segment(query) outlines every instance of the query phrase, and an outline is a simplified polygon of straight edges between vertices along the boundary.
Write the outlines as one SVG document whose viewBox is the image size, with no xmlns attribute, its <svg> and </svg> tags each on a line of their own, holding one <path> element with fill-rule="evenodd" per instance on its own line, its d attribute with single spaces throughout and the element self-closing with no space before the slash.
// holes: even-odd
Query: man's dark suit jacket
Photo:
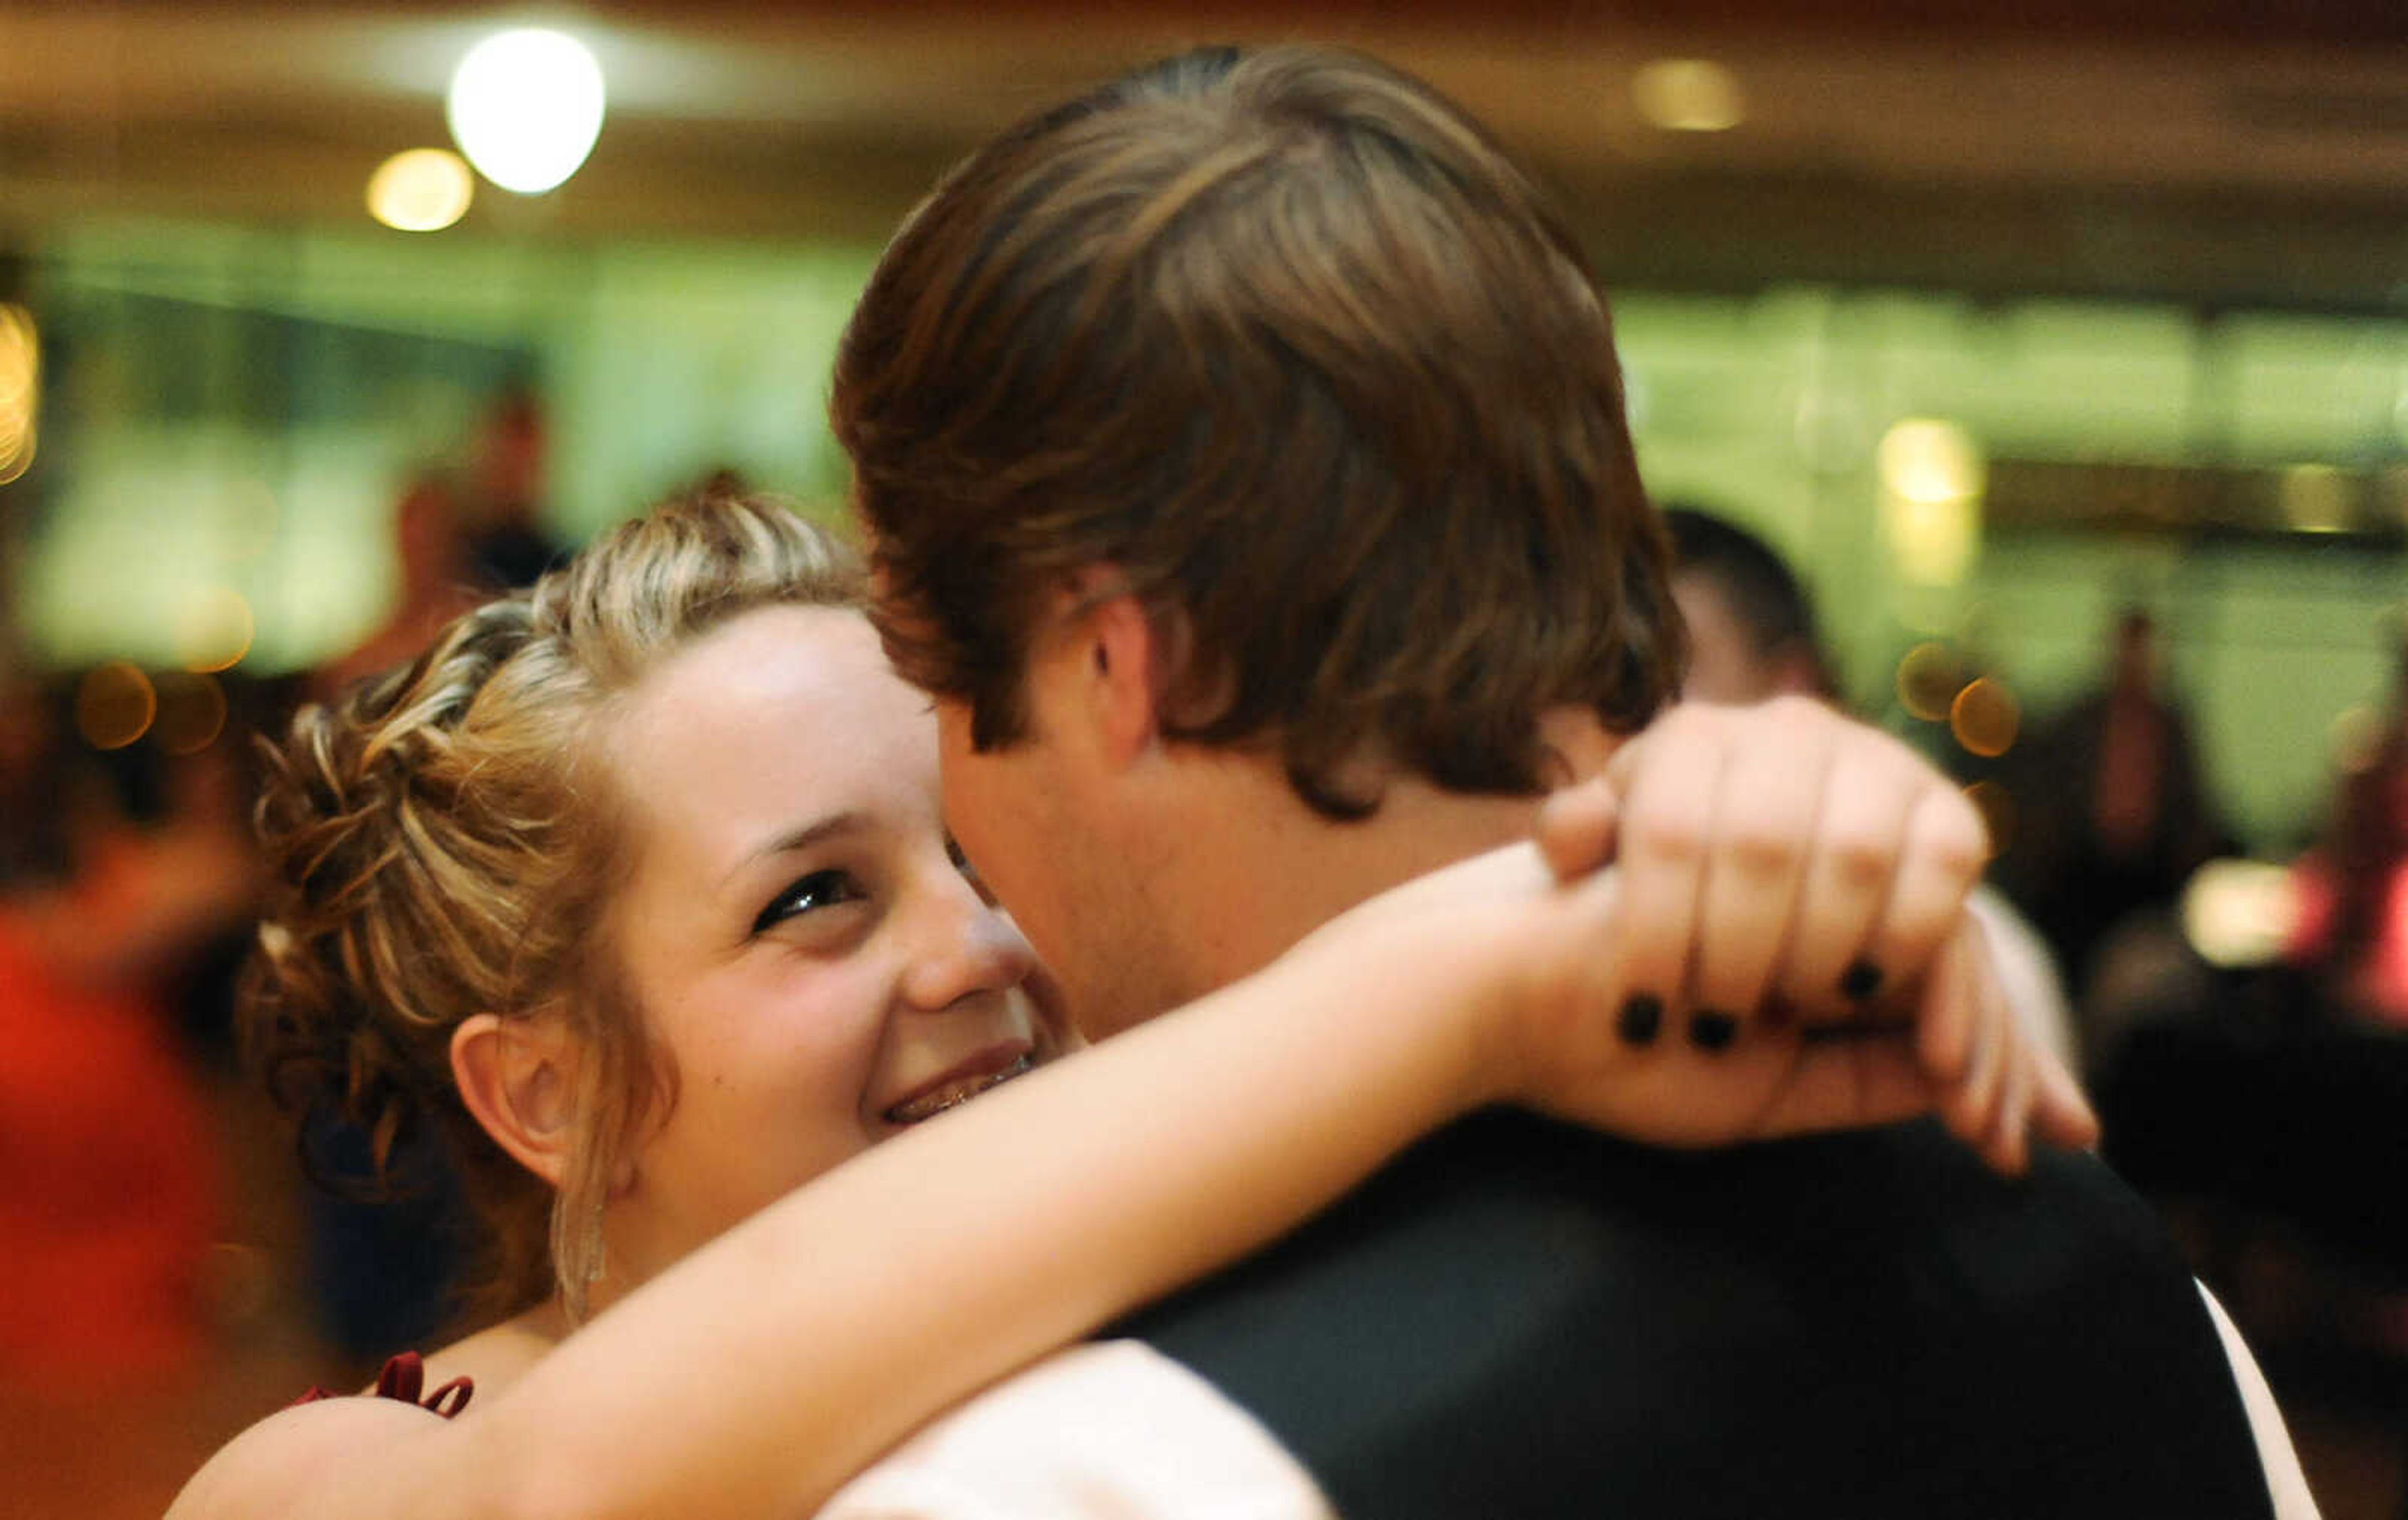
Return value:
<svg viewBox="0 0 2408 1520">
<path fill-rule="evenodd" d="M 1121 1326 L 1201 1375 L 1266 1425 L 1306 1465 L 1348 1520 L 1573 1515 L 1735 1517 L 1813 1514 L 1926 1520 L 2269 1516 L 2272 1504 L 2229 1364 L 2197 1289 L 2145 1206 L 2087 1155 L 2043 1154 L 2026 1181 L 1999 1180 L 1932 1123 L 1695 1155 L 1639 1149 L 1515 1112 L 1479 1114 L 1422 1143 L 1305 1231 Z"/>
</svg>

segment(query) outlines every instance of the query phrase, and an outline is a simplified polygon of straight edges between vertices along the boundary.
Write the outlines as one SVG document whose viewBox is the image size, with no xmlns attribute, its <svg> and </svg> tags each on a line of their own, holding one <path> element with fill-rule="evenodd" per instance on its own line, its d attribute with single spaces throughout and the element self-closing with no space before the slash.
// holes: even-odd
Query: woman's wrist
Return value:
<svg viewBox="0 0 2408 1520">
<path fill-rule="evenodd" d="M 1436 1075 L 1432 1087 L 1442 1122 L 1494 1104 L 1520 1100 L 1531 1090 L 1526 1032 L 1521 1026 L 1526 1005 L 1520 951 L 1540 903 L 1492 899 L 1377 906 L 1297 947 L 1297 954 L 1324 960 L 1333 976 L 1359 982 L 1363 966 L 1382 967 L 1381 992 L 1361 1001 L 1349 1015 L 1360 1027 L 1359 1039 L 1402 1044 L 1420 1053 L 1416 1062 Z"/>
</svg>

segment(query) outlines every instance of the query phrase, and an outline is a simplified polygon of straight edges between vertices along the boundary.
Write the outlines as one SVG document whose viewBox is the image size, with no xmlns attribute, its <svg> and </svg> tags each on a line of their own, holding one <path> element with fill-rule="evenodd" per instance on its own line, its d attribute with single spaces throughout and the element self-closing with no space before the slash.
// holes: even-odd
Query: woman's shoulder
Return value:
<svg viewBox="0 0 2408 1520">
<path fill-rule="evenodd" d="M 355 1520 L 380 1513 L 444 1513 L 425 1506 L 435 1498 L 425 1489 L 441 1464 L 425 1461 L 425 1443 L 437 1441 L 473 1399 L 487 1403 L 557 1342 L 550 1316 L 538 1311 L 488 1328 L 426 1355 L 407 1353 L 387 1360 L 375 1384 L 355 1398 L 311 1388 L 294 1404 L 250 1427 L 211 1458 L 180 1493 L 166 1520 L 254 1520 L 257 1516 L 303 1517 L 323 1514 Z"/>
<path fill-rule="evenodd" d="M 559 1344 L 570 1326 L 555 1303 L 547 1303 L 471 1334 L 424 1356 L 420 1401 L 453 1383 L 466 1382 L 473 1386 L 475 1398 L 488 1404 Z M 384 1392 L 383 1375 L 374 1392 Z"/>
<path fill-rule="evenodd" d="M 414 1402 L 394 1398 L 308 1398 L 256 1423 L 216 1454 L 184 1488 L 167 1513 L 167 1520 L 246 1520 L 260 1515 L 367 1514 L 376 1507 L 353 1504 L 348 1497 L 378 1491 L 391 1474 L 407 1470 L 417 1448 L 449 1426 L 445 1417 Z"/>
</svg>

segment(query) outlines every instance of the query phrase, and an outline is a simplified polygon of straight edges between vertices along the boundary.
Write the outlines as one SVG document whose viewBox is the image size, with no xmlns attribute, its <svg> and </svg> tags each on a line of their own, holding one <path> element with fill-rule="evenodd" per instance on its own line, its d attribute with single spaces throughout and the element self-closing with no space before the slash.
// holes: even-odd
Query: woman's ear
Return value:
<svg viewBox="0 0 2408 1520">
<path fill-rule="evenodd" d="M 576 1049 L 563 1020 L 549 1017 L 508 1018 L 484 1012 L 465 1020 L 452 1037 L 450 1054 L 455 1082 L 466 1108 L 484 1130 L 509 1154 L 555 1189 L 562 1184 L 577 1138 L 573 1097 Z"/>
</svg>

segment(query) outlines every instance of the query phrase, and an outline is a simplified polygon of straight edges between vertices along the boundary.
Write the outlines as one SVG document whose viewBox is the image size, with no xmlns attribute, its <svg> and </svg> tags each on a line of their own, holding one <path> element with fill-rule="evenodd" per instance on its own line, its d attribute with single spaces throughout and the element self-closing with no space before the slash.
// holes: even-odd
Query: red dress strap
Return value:
<svg viewBox="0 0 2408 1520">
<path fill-rule="evenodd" d="M 459 1375 L 437 1387 L 431 1395 L 423 1396 L 425 1376 L 422 1356 L 416 1352 L 402 1352 L 387 1359 L 380 1371 L 373 1396 L 416 1404 L 444 1418 L 452 1418 L 465 1409 L 473 1395 L 473 1379 Z M 339 1396 L 333 1390 L 314 1385 L 294 1402 L 299 1404 Z"/>
</svg>

